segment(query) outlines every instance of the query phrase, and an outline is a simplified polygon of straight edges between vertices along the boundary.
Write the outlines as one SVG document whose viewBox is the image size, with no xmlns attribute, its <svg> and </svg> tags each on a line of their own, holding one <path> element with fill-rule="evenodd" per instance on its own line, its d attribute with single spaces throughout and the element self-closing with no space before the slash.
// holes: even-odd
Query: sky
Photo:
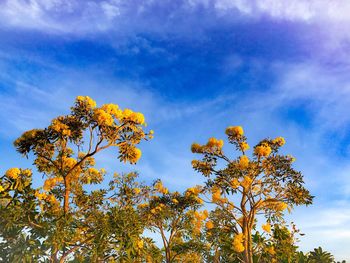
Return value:
<svg viewBox="0 0 350 263">
<path fill-rule="evenodd" d="M 192 185 L 203 183 L 203 178 L 191 169 L 191 160 L 196 157 L 189 150 L 193 142 L 205 143 L 210 136 L 225 139 L 224 132 L 227 126 L 242 125 L 251 145 L 266 137 L 284 136 L 287 142 L 282 151 L 296 157 L 295 168 L 303 172 L 307 187 L 315 197 L 313 206 L 298 207 L 289 216 L 305 234 L 298 245 L 305 251 L 321 246 L 335 255 L 338 260 L 345 259 L 350 261 L 350 162 L 350 116 L 348 110 L 350 103 L 350 15 L 350 2 L 346 0 L 176 0 L 106 0 L 102 1 L 64 0 L 0 0 L 0 101 L 1 105 L 0 154 L 3 163 L 0 173 L 14 166 L 31 167 L 32 160 L 23 158 L 14 150 L 13 141 L 28 129 L 46 127 L 56 115 L 68 114 L 76 96 L 88 95 L 100 103 L 113 103 L 144 113 L 149 129 L 155 130 L 155 139 L 141 144 L 143 155 L 137 166 L 125 165 L 118 162 L 116 151 L 108 151 L 97 157 L 99 165 L 108 169 L 108 173 L 138 170 L 142 181 L 150 182 L 159 177 L 172 190 L 183 190 Z M 36 174 L 34 183 L 39 183 L 42 175 Z M 227 141 L 224 149 L 231 151 Z"/>
</svg>

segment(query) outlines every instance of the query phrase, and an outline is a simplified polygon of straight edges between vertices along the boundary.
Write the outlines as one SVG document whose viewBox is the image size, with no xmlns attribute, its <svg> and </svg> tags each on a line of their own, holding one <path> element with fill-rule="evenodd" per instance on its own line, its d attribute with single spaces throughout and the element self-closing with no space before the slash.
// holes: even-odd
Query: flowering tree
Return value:
<svg viewBox="0 0 350 263">
<path fill-rule="evenodd" d="M 253 263 L 253 255 L 264 253 L 260 246 L 255 246 L 252 239 L 253 233 L 256 228 L 257 216 L 261 214 L 266 217 L 266 222 L 262 227 L 268 236 L 274 226 L 279 226 L 284 224 L 283 216 L 286 209 L 290 209 L 295 205 L 311 204 L 313 198 L 304 186 L 302 174 L 292 168 L 294 157 L 279 154 L 280 147 L 284 145 L 285 141 L 281 136 L 275 139 L 264 139 L 254 146 L 251 158 L 246 153 L 250 149 L 241 126 L 236 126 L 225 129 L 228 140 L 240 154 L 237 158 L 229 158 L 223 151 L 223 140 L 212 138 L 204 145 L 194 143 L 191 148 L 192 152 L 202 155 L 202 159 L 192 161 L 193 168 L 202 174 L 207 178 L 206 187 L 206 192 L 211 194 L 209 201 L 217 206 L 222 215 L 222 220 L 216 221 L 217 227 L 223 231 L 229 231 L 232 241 L 231 246 L 233 251 L 237 253 L 237 258 L 242 262 Z M 272 253 L 272 262 L 276 260 Z M 273 250 L 273 246 L 267 249 Z"/>
<path fill-rule="evenodd" d="M 122 110 L 116 104 L 107 104 L 97 107 L 95 101 L 88 97 L 78 96 L 70 114 L 55 118 L 47 128 L 27 131 L 15 141 L 14 145 L 20 153 L 26 156 L 31 153 L 34 157 L 34 164 L 45 178 L 44 186 L 37 189 L 31 189 L 31 171 L 15 168 L 9 169 L 1 179 L 0 198 L 1 226 L 9 226 L 0 233 L 6 244 L 10 244 L 11 234 L 20 233 L 26 237 L 25 241 L 31 237 L 37 248 L 42 248 L 41 259 L 48 252 L 51 262 L 62 262 L 74 253 L 77 253 L 96 240 L 96 234 L 92 229 L 100 224 L 98 220 L 104 217 L 103 211 L 106 207 L 105 199 L 106 191 L 100 190 L 89 192 L 85 190 L 84 185 L 102 183 L 106 170 L 95 168 L 95 161 L 94 156 L 99 152 L 111 147 L 117 147 L 119 154 L 118 158 L 124 162 L 136 163 L 141 156 L 141 151 L 135 146 L 142 141 L 152 137 L 152 132 L 146 134 L 143 129 L 145 122 L 143 114 L 126 109 Z"/>
<path fill-rule="evenodd" d="M 206 210 L 200 212 L 196 211 L 202 206 L 202 201 L 198 196 L 201 190 L 201 187 L 196 187 L 190 188 L 182 194 L 178 192 L 171 192 L 163 185 L 161 181 L 157 181 L 154 186 L 154 191 L 147 203 L 142 203 L 139 207 L 147 219 L 147 226 L 150 230 L 159 234 L 163 243 L 164 257 L 165 262 L 169 263 L 174 262 L 201 262 L 194 260 L 200 258 L 200 254 L 196 252 L 196 246 L 201 245 L 196 240 L 196 235 L 200 234 L 203 220 L 209 215 Z"/>
</svg>

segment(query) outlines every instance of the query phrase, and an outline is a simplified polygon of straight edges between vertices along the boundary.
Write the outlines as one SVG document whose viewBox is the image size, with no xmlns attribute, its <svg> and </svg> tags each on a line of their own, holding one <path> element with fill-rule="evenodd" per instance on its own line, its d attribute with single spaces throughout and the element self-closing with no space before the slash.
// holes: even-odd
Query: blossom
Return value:
<svg viewBox="0 0 350 263">
<path fill-rule="evenodd" d="M 191 151 L 194 153 L 203 153 L 203 148 L 200 144 L 196 143 L 193 143 L 191 146 Z"/>
<path fill-rule="evenodd" d="M 235 179 L 231 180 L 230 184 L 233 189 L 237 189 L 240 185 L 240 183 L 237 178 L 233 178 Z"/>
<path fill-rule="evenodd" d="M 223 140 L 219 140 L 213 137 L 209 139 L 206 145 L 209 148 L 215 148 L 220 149 L 222 148 L 224 143 Z"/>
<path fill-rule="evenodd" d="M 271 232 L 271 225 L 268 223 L 264 224 L 263 223 L 262 228 L 263 230 L 269 233 Z"/>
<path fill-rule="evenodd" d="M 38 198 L 40 200 L 46 199 L 47 198 L 47 194 L 45 193 L 40 193 L 39 191 L 35 191 L 35 194 L 34 194 L 36 198 Z"/>
<path fill-rule="evenodd" d="M 276 210 L 279 211 L 284 211 L 288 206 L 288 204 L 284 202 L 278 202 L 278 203 L 275 207 Z"/>
<path fill-rule="evenodd" d="M 283 146 L 285 143 L 285 139 L 282 137 L 278 137 L 273 140 L 272 141 L 273 143 L 278 145 L 279 146 Z"/>
<path fill-rule="evenodd" d="M 267 252 L 272 255 L 275 255 L 276 254 L 275 250 L 273 246 L 270 246 L 265 248 L 266 252 Z"/>
<path fill-rule="evenodd" d="M 118 105 L 114 104 L 105 104 L 103 105 L 102 105 L 101 109 L 105 111 L 107 113 L 111 115 L 117 119 L 120 119 L 122 116 L 122 112 L 119 108 Z"/>
<path fill-rule="evenodd" d="M 236 137 L 240 137 L 243 136 L 244 132 L 242 127 L 240 126 L 231 126 L 227 128 L 225 132 L 228 136 Z"/>
<path fill-rule="evenodd" d="M 266 156 L 270 155 L 271 151 L 270 145 L 269 147 L 266 143 L 264 143 L 260 145 L 255 147 L 255 151 L 254 149 L 255 154 L 261 157 L 268 157 Z"/>
<path fill-rule="evenodd" d="M 251 185 L 252 181 L 253 181 L 251 177 L 247 176 L 244 176 L 244 177 L 240 184 L 242 185 L 242 186 L 245 190 L 249 188 Z"/>
<path fill-rule="evenodd" d="M 53 130 L 58 133 L 60 133 L 64 136 L 70 136 L 71 134 L 71 129 L 70 131 L 69 126 L 63 123 L 62 123 L 60 119 L 54 119 L 49 127 Z"/>
<path fill-rule="evenodd" d="M 215 227 L 214 226 L 214 225 L 212 221 L 207 221 L 205 226 L 207 226 L 205 227 L 209 230 Z"/>
<path fill-rule="evenodd" d="M 134 188 L 133 190 L 135 194 L 139 194 L 141 191 L 141 189 L 139 188 Z"/>
<path fill-rule="evenodd" d="M 129 159 L 130 163 L 135 163 L 140 159 L 142 154 L 141 150 L 135 147 L 131 147 L 133 148 L 130 148 L 130 152 Z"/>
<path fill-rule="evenodd" d="M 238 164 L 239 168 L 244 170 L 245 169 L 249 166 L 249 159 L 246 155 L 242 155 L 239 159 L 239 160 Z"/>
<path fill-rule="evenodd" d="M 96 109 L 94 112 L 94 118 L 97 122 L 99 125 L 104 126 L 111 126 L 114 122 L 114 120 L 111 114 L 107 113 L 105 110 L 101 109 Z"/>
<path fill-rule="evenodd" d="M 178 200 L 174 198 L 173 200 L 172 198 L 172 202 L 175 204 L 178 204 L 180 202 Z"/>
<path fill-rule="evenodd" d="M 142 249 L 144 245 L 144 243 L 142 239 L 141 239 L 137 241 L 136 244 L 136 245 L 138 249 Z"/>
<path fill-rule="evenodd" d="M 4 189 L 0 184 L 0 193 L 4 191 Z"/>
<path fill-rule="evenodd" d="M 166 194 L 168 193 L 168 188 L 164 187 L 161 181 L 157 182 L 154 186 L 155 190 L 157 190 L 159 193 Z"/>
<path fill-rule="evenodd" d="M 76 98 L 76 102 L 79 104 L 83 104 L 87 106 L 87 107 L 92 109 L 96 107 L 96 102 L 88 96 L 79 96 Z"/>
<path fill-rule="evenodd" d="M 132 110 L 128 109 L 124 109 L 122 113 L 122 117 L 123 121 L 131 121 L 136 123 L 137 124 L 144 125 L 145 123 L 145 119 L 143 114 L 139 112 L 133 112 Z"/>
<path fill-rule="evenodd" d="M 250 147 L 247 142 L 241 142 L 240 145 L 240 147 L 243 152 L 248 150 Z"/>
<path fill-rule="evenodd" d="M 216 203 L 217 202 L 221 202 L 222 200 L 221 193 L 220 189 L 217 188 L 213 188 L 212 191 L 212 202 Z"/>
<path fill-rule="evenodd" d="M 45 180 L 43 188 L 45 191 L 49 191 L 53 188 L 59 183 L 63 181 L 63 179 L 61 178 L 56 177 L 54 178 L 50 178 L 46 180 Z"/>
<path fill-rule="evenodd" d="M 17 179 L 19 176 L 21 172 L 19 168 L 11 168 L 7 170 L 6 173 L 5 173 L 7 177 L 13 179 Z"/>
<path fill-rule="evenodd" d="M 188 193 L 190 195 L 195 195 L 197 196 L 201 191 L 201 187 L 197 186 L 196 187 L 192 187 L 187 189 L 186 193 Z"/>
<path fill-rule="evenodd" d="M 238 233 L 240 234 L 236 234 L 233 241 L 233 247 L 234 251 L 240 253 L 244 251 L 245 249 L 243 243 L 244 237 L 243 233 Z"/>
</svg>

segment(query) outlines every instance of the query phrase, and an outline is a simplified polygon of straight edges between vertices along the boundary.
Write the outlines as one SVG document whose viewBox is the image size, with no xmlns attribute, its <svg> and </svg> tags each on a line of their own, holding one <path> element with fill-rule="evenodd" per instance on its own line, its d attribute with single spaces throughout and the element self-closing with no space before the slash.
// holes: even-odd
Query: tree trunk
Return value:
<svg viewBox="0 0 350 263">
<path fill-rule="evenodd" d="M 66 215 L 69 211 L 69 198 L 70 190 L 69 183 L 67 181 L 66 176 L 64 179 L 65 190 L 64 197 L 64 215 Z"/>
<path fill-rule="evenodd" d="M 244 254 L 244 262 L 247 263 L 253 263 L 252 244 L 251 244 L 252 242 L 251 231 L 249 227 L 249 224 L 245 218 L 243 224 L 244 224 L 243 228 L 244 240 L 244 249 L 245 247 Z"/>
</svg>

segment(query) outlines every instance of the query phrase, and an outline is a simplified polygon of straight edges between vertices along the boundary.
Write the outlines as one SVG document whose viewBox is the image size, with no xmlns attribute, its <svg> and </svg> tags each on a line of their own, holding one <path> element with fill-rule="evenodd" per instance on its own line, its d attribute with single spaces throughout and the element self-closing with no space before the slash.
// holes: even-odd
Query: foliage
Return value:
<svg viewBox="0 0 350 263">
<path fill-rule="evenodd" d="M 304 188 L 302 174 L 291 167 L 294 160 L 291 156 L 279 154 L 279 149 L 285 142 L 281 136 L 275 139 L 265 139 L 259 142 L 253 149 L 252 157 L 249 159 L 246 153 L 249 148 L 243 129 L 239 126 L 226 128 L 227 139 L 241 155 L 237 158 L 231 159 L 224 154 L 223 147 L 224 141 L 211 137 L 205 145 L 193 144 L 191 148 L 193 153 L 201 154 L 202 159 L 192 161 L 193 168 L 199 172 L 207 178 L 205 190 L 212 197 L 207 199 L 219 208 L 221 220 L 225 225 L 218 226 L 222 231 L 229 229 L 228 240 L 232 239 L 231 247 L 232 253 L 237 252 L 239 260 L 249 263 L 253 261 L 253 254 L 264 254 L 265 250 L 253 243 L 252 237 L 257 221 L 257 215 L 261 214 L 266 216 L 265 233 L 272 238 L 270 232 L 273 225 L 282 227 L 285 223 L 283 217 L 285 209 L 289 210 L 295 205 L 311 204 L 312 198 L 308 190 Z M 266 248 L 271 256 L 271 262 L 276 261 L 277 257 L 274 245 L 268 245 Z M 223 167 L 219 169 L 221 163 L 226 163 Z"/>
<path fill-rule="evenodd" d="M 249 145 L 241 127 L 230 127 L 225 131 L 229 141 L 240 154 L 230 159 L 223 151 L 224 141 L 212 138 L 204 145 L 192 144 L 192 152 L 200 154 L 201 159 L 192 161 L 193 168 L 206 178 L 206 183 L 188 188 L 183 192 L 171 191 L 158 179 L 151 186 L 138 181 L 138 174 L 134 172 L 122 174 L 115 173 L 108 184 L 101 188 L 107 174 L 105 170 L 96 166 L 95 155 L 108 148 L 117 148 L 119 161 L 135 164 L 141 156 L 140 143 L 153 137 L 153 132 L 144 132 L 146 124 L 142 114 L 126 109 L 122 110 L 116 104 L 105 104 L 100 107 L 89 97 L 78 96 L 69 114 L 53 119 L 47 128 L 27 131 L 13 143 L 20 154 L 34 159 L 34 165 L 44 179 L 43 186 L 36 188 L 32 187 L 33 173 L 30 169 L 9 168 L 0 179 L 0 262 L 7 262 L 162 262 L 183 262 L 192 263 L 207 262 L 258 263 L 276 262 L 291 263 L 335 262 L 333 256 L 319 248 L 306 254 L 299 252 L 296 244 L 299 231 L 293 224 L 287 225 L 284 219 L 285 210 L 291 211 L 294 206 L 311 204 L 313 198 L 304 186 L 303 175 L 292 167 L 295 158 L 278 152 L 285 142 L 283 138 L 265 139 L 253 147 L 252 156 L 247 156 Z M 147 236 L 147 230 L 159 236 L 154 240 Z M 263 224 L 257 219 L 265 217 Z M 158 246 L 156 240 L 161 240 L 162 245 Z M 204 201 L 210 205 L 204 207 Z"/>
</svg>

